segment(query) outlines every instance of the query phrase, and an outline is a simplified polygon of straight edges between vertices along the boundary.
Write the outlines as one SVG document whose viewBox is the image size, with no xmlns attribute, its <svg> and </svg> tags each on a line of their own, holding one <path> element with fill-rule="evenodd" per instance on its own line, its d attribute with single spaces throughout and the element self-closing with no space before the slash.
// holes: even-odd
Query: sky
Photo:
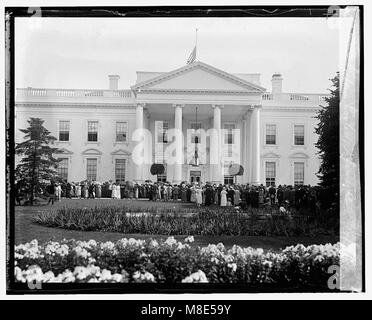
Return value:
<svg viewBox="0 0 372 320">
<path fill-rule="evenodd" d="M 271 91 L 271 75 L 279 71 L 283 76 L 283 92 L 324 93 L 330 86 L 330 80 L 339 69 L 338 42 L 338 30 L 330 25 L 326 18 L 16 18 L 15 33 L 15 63 L 16 87 L 92 89 L 108 89 L 108 74 L 120 74 L 119 89 L 128 89 L 136 82 L 136 71 L 168 72 L 186 65 L 187 59 L 195 44 L 195 31 L 198 27 L 197 46 L 197 59 L 203 62 L 230 73 L 261 73 L 261 85 Z"/>
</svg>

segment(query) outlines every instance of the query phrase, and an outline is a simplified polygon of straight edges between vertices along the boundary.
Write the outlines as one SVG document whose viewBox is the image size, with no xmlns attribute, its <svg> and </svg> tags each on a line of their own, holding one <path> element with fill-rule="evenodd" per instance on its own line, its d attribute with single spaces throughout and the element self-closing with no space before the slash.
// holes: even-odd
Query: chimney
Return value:
<svg viewBox="0 0 372 320">
<path fill-rule="evenodd" d="M 118 75 L 110 75 L 108 76 L 109 78 L 109 89 L 112 90 L 118 90 L 118 81 L 120 78 L 120 76 Z"/>
<path fill-rule="evenodd" d="M 271 82 L 272 82 L 272 94 L 281 94 L 282 92 L 282 81 L 283 79 L 281 74 L 277 72 L 273 74 Z"/>
</svg>

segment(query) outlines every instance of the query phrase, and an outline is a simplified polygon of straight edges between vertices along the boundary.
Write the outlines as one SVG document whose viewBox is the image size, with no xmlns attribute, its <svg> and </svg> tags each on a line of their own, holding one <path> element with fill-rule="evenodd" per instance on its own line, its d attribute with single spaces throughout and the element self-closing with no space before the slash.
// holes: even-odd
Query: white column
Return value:
<svg viewBox="0 0 372 320">
<path fill-rule="evenodd" d="M 211 163 L 212 173 L 212 182 L 218 184 L 223 183 L 223 177 L 222 156 L 221 152 L 222 148 L 221 145 L 222 141 L 221 132 L 221 109 L 224 107 L 221 105 L 212 105 L 213 111 L 213 128 L 215 132 L 210 136 L 210 156 L 212 164 Z"/>
<path fill-rule="evenodd" d="M 241 144 L 241 150 L 240 155 L 241 159 L 240 163 L 243 167 L 244 168 L 244 172 L 242 176 L 240 177 L 241 183 L 247 183 L 248 181 L 246 177 L 247 177 L 247 150 L 248 146 L 247 135 L 247 115 L 242 116 L 242 121 Z"/>
<path fill-rule="evenodd" d="M 185 105 L 176 104 L 172 106 L 175 108 L 175 131 L 176 137 L 175 135 L 176 143 L 176 162 L 174 166 L 174 170 L 173 183 L 175 183 L 179 184 L 182 180 L 182 176 L 183 154 L 183 142 L 182 121 L 182 109 Z"/>
<path fill-rule="evenodd" d="M 252 174 L 252 183 L 257 185 L 261 183 L 260 180 L 260 151 L 261 153 L 260 144 L 260 112 L 261 106 L 257 105 L 255 105 L 253 110 L 251 119 L 252 131 L 253 134 L 252 139 L 252 145 L 253 143 L 252 150 L 253 153 L 252 158 L 252 163 L 253 167 Z"/>
<path fill-rule="evenodd" d="M 136 128 L 134 129 L 142 129 L 143 131 L 143 104 L 138 103 L 136 109 Z M 134 164 L 135 166 L 135 180 L 138 182 L 142 182 L 142 173 L 143 165 L 140 165 Z"/>
</svg>

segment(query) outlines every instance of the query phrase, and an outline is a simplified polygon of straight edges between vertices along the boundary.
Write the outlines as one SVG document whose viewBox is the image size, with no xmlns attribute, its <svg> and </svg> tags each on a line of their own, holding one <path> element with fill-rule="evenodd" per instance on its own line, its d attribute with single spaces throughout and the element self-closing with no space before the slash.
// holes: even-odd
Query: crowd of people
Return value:
<svg viewBox="0 0 372 320">
<path fill-rule="evenodd" d="M 63 198 L 81 198 L 88 199 L 101 198 L 124 199 L 146 199 L 152 201 L 177 201 L 194 203 L 198 206 L 209 205 L 250 207 L 277 206 L 295 207 L 297 209 L 302 207 L 315 208 L 320 196 L 320 187 L 307 185 L 297 186 L 284 185 L 272 186 L 241 184 L 233 184 L 229 185 L 206 183 L 190 183 L 184 182 L 180 184 L 176 184 L 148 181 L 141 184 L 129 182 L 122 183 L 109 181 L 104 183 L 86 181 L 79 183 L 72 183 L 65 181 L 61 183 L 56 183 L 52 182 L 45 188 L 44 193 L 49 196 L 49 203 L 54 203 L 54 201 L 59 201 Z"/>
</svg>

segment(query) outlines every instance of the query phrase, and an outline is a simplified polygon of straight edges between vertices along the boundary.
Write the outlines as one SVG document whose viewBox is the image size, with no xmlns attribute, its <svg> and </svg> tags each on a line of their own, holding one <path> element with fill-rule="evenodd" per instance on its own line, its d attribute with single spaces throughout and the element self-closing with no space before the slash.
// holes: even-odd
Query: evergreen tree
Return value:
<svg viewBox="0 0 372 320">
<path fill-rule="evenodd" d="M 15 153 L 20 156 L 23 156 L 16 168 L 16 180 L 24 186 L 26 191 L 29 196 L 29 201 L 31 205 L 34 203 L 35 195 L 42 186 L 44 181 L 53 179 L 56 175 L 56 171 L 59 160 L 52 155 L 61 151 L 57 148 L 54 148 L 50 146 L 56 140 L 44 126 L 43 127 L 44 120 L 32 117 L 27 121 L 29 125 L 28 129 L 21 129 L 19 130 L 25 134 L 23 142 L 16 144 Z"/>
<path fill-rule="evenodd" d="M 339 83 L 340 81 L 338 72 L 335 77 L 331 79 L 332 86 L 329 90 L 331 95 L 325 99 L 327 104 L 320 109 L 316 117 L 319 121 L 318 125 L 315 130 L 319 137 L 316 146 L 319 150 L 318 154 L 320 155 L 321 165 L 318 174 L 317 174 L 320 180 L 320 184 L 324 189 L 326 197 L 323 197 L 323 205 L 330 207 L 339 208 L 339 176 L 340 172 L 339 159 L 340 152 L 339 145 L 340 140 L 339 127 L 340 117 L 339 119 L 340 90 Z"/>
</svg>

